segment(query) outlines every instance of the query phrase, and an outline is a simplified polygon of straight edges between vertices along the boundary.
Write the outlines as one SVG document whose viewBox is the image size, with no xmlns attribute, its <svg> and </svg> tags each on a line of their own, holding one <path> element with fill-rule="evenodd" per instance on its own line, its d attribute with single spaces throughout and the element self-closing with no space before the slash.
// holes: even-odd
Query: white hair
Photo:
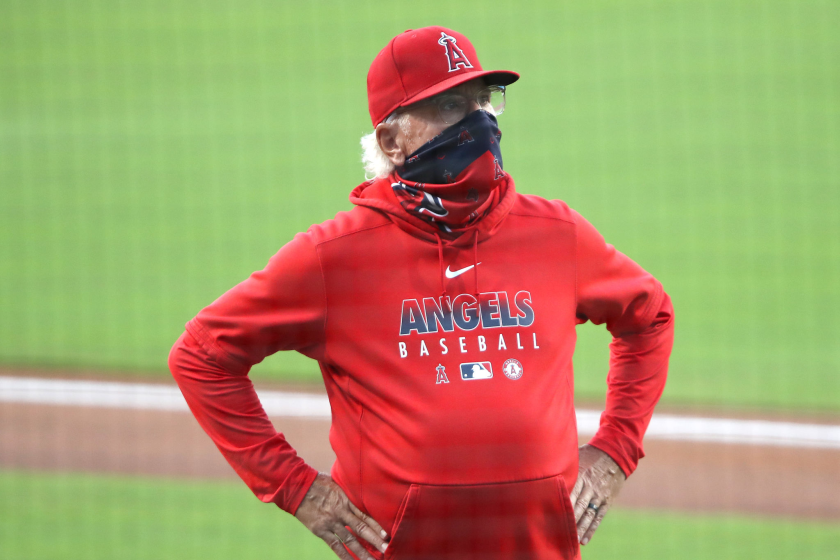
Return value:
<svg viewBox="0 0 840 560">
<path fill-rule="evenodd" d="M 359 140 L 362 148 L 362 155 L 361 159 L 365 173 L 365 179 L 369 180 L 377 178 L 386 177 L 394 170 L 394 165 L 388 158 L 381 148 L 376 137 L 376 130 L 365 135 Z M 397 121 L 401 130 L 404 135 L 409 135 L 410 129 L 408 116 L 406 113 L 398 114 L 394 112 L 385 119 L 384 123 L 389 123 Z"/>
</svg>

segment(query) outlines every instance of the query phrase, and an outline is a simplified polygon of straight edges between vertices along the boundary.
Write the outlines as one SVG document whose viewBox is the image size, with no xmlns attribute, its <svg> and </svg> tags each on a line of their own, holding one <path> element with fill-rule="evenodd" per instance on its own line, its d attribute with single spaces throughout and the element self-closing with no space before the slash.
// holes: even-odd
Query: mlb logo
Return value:
<svg viewBox="0 0 840 560">
<path fill-rule="evenodd" d="M 461 376 L 462 380 L 489 379 L 493 377 L 491 362 L 471 362 L 469 363 L 464 363 L 460 364 Z"/>
</svg>

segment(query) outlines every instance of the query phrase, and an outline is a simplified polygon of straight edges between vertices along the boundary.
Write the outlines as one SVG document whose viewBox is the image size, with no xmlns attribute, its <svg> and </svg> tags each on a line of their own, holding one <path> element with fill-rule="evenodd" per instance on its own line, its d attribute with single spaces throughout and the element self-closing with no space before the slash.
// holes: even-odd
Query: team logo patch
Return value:
<svg viewBox="0 0 840 560">
<path fill-rule="evenodd" d="M 459 67 L 459 66 L 465 69 L 473 68 L 473 66 L 464 53 L 462 49 L 458 46 L 455 38 L 446 34 L 445 32 L 441 32 L 441 36 L 438 40 L 439 44 L 445 47 L 447 60 L 449 67 L 449 72 L 456 71 Z"/>
<path fill-rule="evenodd" d="M 439 364 L 436 369 L 437 374 L 436 377 L 436 384 L 445 384 L 449 383 L 449 381 L 446 373 L 445 368 L 442 364 Z"/>
<path fill-rule="evenodd" d="M 461 378 L 464 380 L 489 379 L 493 377 L 492 370 L 492 366 L 490 362 L 472 362 L 468 363 L 464 363 L 460 364 Z"/>
<path fill-rule="evenodd" d="M 524 371 L 521 362 L 515 359 L 509 359 L 504 362 L 502 370 L 505 376 L 512 380 L 516 380 L 522 377 Z"/>
</svg>

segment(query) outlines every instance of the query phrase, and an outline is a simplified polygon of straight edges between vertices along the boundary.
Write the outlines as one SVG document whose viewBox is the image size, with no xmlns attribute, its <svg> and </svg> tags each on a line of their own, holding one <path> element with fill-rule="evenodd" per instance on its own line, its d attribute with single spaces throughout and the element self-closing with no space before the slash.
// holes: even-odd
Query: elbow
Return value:
<svg viewBox="0 0 840 560">
<path fill-rule="evenodd" d="M 653 325 L 662 324 L 668 324 L 673 329 L 674 317 L 674 311 L 672 302 L 670 296 L 666 293 L 663 292 L 663 296 L 662 301 L 653 321 Z"/>
<path fill-rule="evenodd" d="M 665 293 L 660 307 L 647 331 L 653 338 L 657 339 L 669 357 L 674 343 L 674 309 L 670 297 Z"/>
<path fill-rule="evenodd" d="M 203 348 L 193 335 L 186 330 L 172 346 L 168 358 L 168 366 L 171 374 L 179 386 L 183 387 L 196 381 L 231 377 L 237 374 L 216 362 Z M 244 374 L 247 375 L 248 368 L 244 368 Z"/>
<path fill-rule="evenodd" d="M 180 378 L 182 375 L 182 370 L 184 359 L 184 355 L 186 344 L 186 337 L 191 336 L 185 331 L 180 336 L 173 345 L 168 356 L 168 368 L 175 381 L 180 384 Z"/>
<path fill-rule="evenodd" d="M 674 329 L 674 312 L 671 300 L 667 293 L 663 293 L 663 297 L 658 310 L 654 315 L 650 324 L 639 334 L 645 337 L 658 340 L 662 343 L 666 343 L 669 347 L 673 345 Z"/>
</svg>

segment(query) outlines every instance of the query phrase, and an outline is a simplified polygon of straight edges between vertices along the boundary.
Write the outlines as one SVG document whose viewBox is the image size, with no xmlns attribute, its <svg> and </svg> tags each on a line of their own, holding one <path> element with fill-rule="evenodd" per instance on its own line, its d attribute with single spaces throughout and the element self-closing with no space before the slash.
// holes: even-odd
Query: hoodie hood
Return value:
<svg viewBox="0 0 840 560">
<path fill-rule="evenodd" d="M 480 243 L 493 235 L 512 209 L 516 196 L 514 181 L 507 172 L 499 188 L 499 196 L 484 211 L 483 216 L 462 228 L 455 229 L 450 233 L 445 232 L 428 221 L 419 218 L 415 213 L 407 211 L 402 205 L 402 201 L 396 194 L 394 185 L 400 184 L 407 185 L 395 171 L 387 177 L 374 179 L 360 184 L 350 194 L 349 200 L 355 205 L 376 209 L 386 215 L 401 229 L 413 236 L 431 243 L 437 243 L 440 239 L 445 246 L 464 247 L 471 245 L 475 236 Z M 444 188 L 448 185 L 439 185 Z"/>
<path fill-rule="evenodd" d="M 375 209 L 383 213 L 404 231 L 415 237 L 437 245 L 440 279 L 441 295 L 444 301 L 448 302 L 444 269 L 444 246 L 461 250 L 472 247 L 474 288 L 475 298 L 479 298 L 478 257 L 478 249 L 479 243 L 491 237 L 498 229 L 511 210 L 516 198 L 514 183 L 509 174 L 505 173 L 498 187 L 497 196 L 491 198 L 490 205 L 485 209 L 480 217 L 463 227 L 446 232 L 433 222 L 419 218 L 416 212 L 410 212 L 402 205 L 405 201 L 399 199 L 397 193 L 405 183 L 395 172 L 385 178 L 381 178 L 368 181 L 356 187 L 350 194 L 350 201 L 356 205 Z M 445 189 L 447 185 L 436 185 L 436 187 Z M 452 185 L 453 189 L 459 187 Z"/>
</svg>

